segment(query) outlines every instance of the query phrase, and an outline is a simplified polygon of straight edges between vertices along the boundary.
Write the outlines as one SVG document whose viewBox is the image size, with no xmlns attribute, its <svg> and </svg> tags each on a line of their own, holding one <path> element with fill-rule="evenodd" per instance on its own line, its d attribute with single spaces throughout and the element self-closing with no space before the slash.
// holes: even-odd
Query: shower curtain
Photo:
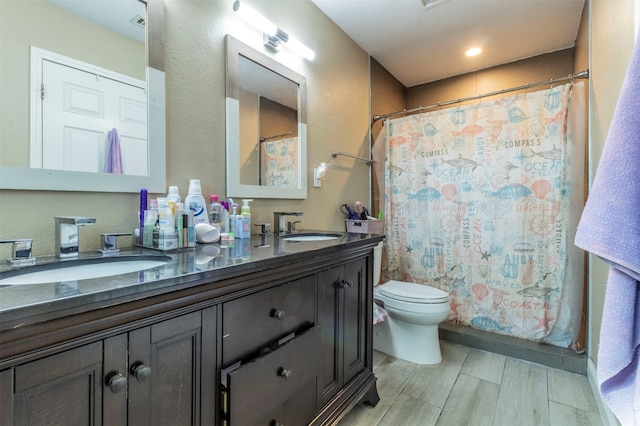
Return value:
<svg viewBox="0 0 640 426">
<path fill-rule="evenodd" d="M 298 186 L 298 152 L 299 140 L 297 135 L 274 140 L 264 141 L 260 143 L 260 185 L 295 188 Z"/>
<path fill-rule="evenodd" d="M 389 120 L 386 124 L 384 210 L 387 241 L 386 260 L 388 278 L 430 285 L 450 293 L 450 318 L 479 329 L 569 348 L 577 340 L 581 323 L 584 256 L 573 244 L 573 236 L 584 204 L 583 183 L 585 140 L 584 83 L 578 82 L 530 93 Z"/>
</svg>

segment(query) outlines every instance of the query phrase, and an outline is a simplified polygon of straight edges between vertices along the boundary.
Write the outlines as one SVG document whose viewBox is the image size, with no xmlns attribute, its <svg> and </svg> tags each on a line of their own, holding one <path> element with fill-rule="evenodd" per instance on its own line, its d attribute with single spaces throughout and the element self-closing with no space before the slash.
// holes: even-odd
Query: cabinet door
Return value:
<svg viewBox="0 0 640 426">
<path fill-rule="evenodd" d="M 366 287 L 367 283 L 366 276 L 366 259 L 361 259 L 350 263 L 345 266 L 344 278 L 346 282 L 342 293 L 343 299 L 343 315 L 342 319 L 343 331 L 343 345 L 342 349 L 343 355 L 343 384 L 347 383 L 364 368 L 366 351 L 365 340 L 366 322 Z"/>
<path fill-rule="evenodd" d="M 215 424 L 216 411 L 215 382 L 215 307 L 151 325 L 129 333 L 129 412 L 128 423 L 132 425 L 169 425 L 173 426 L 184 425 Z"/>
<path fill-rule="evenodd" d="M 322 405 L 326 404 L 343 386 L 365 367 L 365 352 L 366 308 L 366 259 L 358 259 L 342 266 L 336 267 L 320 272 L 318 276 L 318 320 L 321 331 L 322 372 L 320 379 L 322 394 Z"/>
<path fill-rule="evenodd" d="M 341 323 L 341 299 L 342 289 L 338 288 L 343 271 L 343 267 L 336 267 L 318 273 L 318 323 L 320 328 L 321 356 L 321 373 L 319 377 L 319 396 L 321 396 L 321 406 L 323 406 L 339 391 L 342 380 L 342 353 L 340 343 L 343 339 Z"/>
<path fill-rule="evenodd" d="M 97 342 L 15 367 L 14 372 L 13 419 L 11 424 L 20 425 L 43 425 L 50 424 L 79 425 L 102 425 L 102 395 L 103 349 L 102 342 Z M 3 403 L 2 412 L 6 409 Z M 5 371 L 3 375 L 9 374 Z M 6 417 L 3 413 L 2 418 Z"/>
</svg>

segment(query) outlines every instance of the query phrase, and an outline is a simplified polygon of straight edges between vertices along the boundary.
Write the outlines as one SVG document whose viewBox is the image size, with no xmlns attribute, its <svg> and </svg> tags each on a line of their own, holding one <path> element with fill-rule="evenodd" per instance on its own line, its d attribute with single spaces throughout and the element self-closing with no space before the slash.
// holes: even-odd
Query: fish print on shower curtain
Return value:
<svg viewBox="0 0 640 426">
<path fill-rule="evenodd" d="M 387 262 L 390 278 L 434 286 L 450 293 L 451 316 L 466 325 L 484 330 L 538 341 L 549 333 L 559 315 L 567 258 L 567 196 L 572 181 L 567 176 L 567 114 L 572 85 L 568 84 L 553 89 L 517 95 L 497 100 L 389 120 L 387 124 L 385 195 L 385 217 L 393 219 L 387 222 Z"/>
</svg>

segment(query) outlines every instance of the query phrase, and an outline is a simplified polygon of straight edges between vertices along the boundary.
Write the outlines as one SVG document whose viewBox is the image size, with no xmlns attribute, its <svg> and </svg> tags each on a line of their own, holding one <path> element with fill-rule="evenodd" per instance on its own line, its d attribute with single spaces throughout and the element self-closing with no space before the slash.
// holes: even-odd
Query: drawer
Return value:
<svg viewBox="0 0 640 426">
<path fill-rule="evenodd" d="M 245 423 L 258 426 L 270 426 L 283 425 L 287 426 L 308 425 L 314 418 L 317 411 L 316 406 L 317 384 L 316 378 L 312 378 L 292 395 L 291 397 L 271 412 L 265 415 L 260 419 L 252 423 Z"/>
<path fill-rule="evenodd" d="M 318 336 L 318 328 L 314 327 L 270 353 L 254 360 L 229 373 L 226 379 L 228 398 L 228 417 L 230 425 L 247 425 L 270 424 L 273 420 L 286 425 L 285 418 L 301 418 L 314 415 L 316 410 L 316 379 L 319 367 Z M 290 410 L 294 406 L 298 408 Z"/>
<path fill-rule="evenodd" d="M 223 326 L 222 361 L 224 367 L 254 356 L 265 346 L 294 332 L 309 327 L 315 323 L 315 276 L 310 276 L 227 302 L 223 304 Z"/>
</svg>

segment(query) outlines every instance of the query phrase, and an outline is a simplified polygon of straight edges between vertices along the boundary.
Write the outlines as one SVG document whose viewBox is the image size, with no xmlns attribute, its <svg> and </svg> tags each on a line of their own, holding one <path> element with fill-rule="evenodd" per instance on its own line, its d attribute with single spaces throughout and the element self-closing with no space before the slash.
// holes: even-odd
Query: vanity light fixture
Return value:
<svg viewBox="0 0 640 426">
<path fill-rule="evenodd" d="M 284 46 L 290 51 L 308 60 L 313 60 L 315 57 L 315 53 L 301 42 L 278 27 L 266 18 L 245 3 L 239 0 L 235 0 L 233 4 L 233 10 L 239 14 L 246 21 L 264 33 L 264 45 L 273 51 L 278 53 L 280 46 Z"/>
</svg>

